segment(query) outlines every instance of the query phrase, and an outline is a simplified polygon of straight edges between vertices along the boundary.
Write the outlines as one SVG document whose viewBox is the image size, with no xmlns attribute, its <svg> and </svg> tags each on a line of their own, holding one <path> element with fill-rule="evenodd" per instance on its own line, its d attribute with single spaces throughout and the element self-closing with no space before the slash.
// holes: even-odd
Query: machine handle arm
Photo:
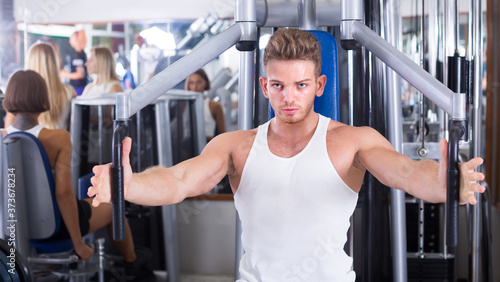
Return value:
<svg viewBox="0 0 500 282">
<path fill-rule="evenodd" d="M 447 87 L 419 66 L 393 46 L 369 28 L 359 21 L 345 22 L 345 25 L 349 26 L 353 39 L 360 43 L 385 63 L 442 109 L 453 118 L 465 118 L 465 114 L 455 100 L 461 100 L 454 97 L 460 93 L 454 93 Z"/>
<path fill-rule="evenodd" d="M 112 164 L 110 175 L 112 198 L 113 236 L 113 240 L 117 241 L 121 241 L 125 239 L 125 215 L 124 192 L 122 157 L 122 141 L 128 134 L 128 127 L 125 123 L 125 121 L 115 121 L 115 128 L 113 134 L 113 141 Z"/>
<path fill-rule="evenodd" d="M 456 247 L 458 243 L 458 210 L 460 191 L 460 186 L 459 179 L 460 175 L 458 158 L 459 152 L 459 142 L 465 132 L 463 125 L 460 122 L 450 121 L 448 156 L 447 185 L 447 191 L 446 214 L 445 213 L 447 231 L 446 236 L 446 245 L 449 247 Z"/>
<path fill-rule="evenodd" d="M 135 89 L 129 94 L 121 93 L 117 95 L 116 102 L 116 120 L 124 120 L 129 118 L 143 108 L 175 86 L 180 82 L 231 47 L 241 39 L 245 29 L 245 23 L 236 23 L 221 33 L 215 36 L 205 43 L 171 65 Z"/>
</svg>

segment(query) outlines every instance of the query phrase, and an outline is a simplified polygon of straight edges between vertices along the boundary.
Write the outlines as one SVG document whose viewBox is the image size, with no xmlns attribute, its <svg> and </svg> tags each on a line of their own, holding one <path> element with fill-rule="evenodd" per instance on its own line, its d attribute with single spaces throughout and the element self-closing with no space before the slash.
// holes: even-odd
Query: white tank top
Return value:
<svg viewBox="0 0 500 282">
<path fill-rule="evenodd" d="M 327 153 L 326 134 L 330 119 L 320 115 L 318 125 L 313 136 L 305 148 L 298 154 L 290 158 L 284 158 L 274 155 L 269 149 L 267 141 L 269 122 L 260 126 L 243 170 L 240 184 L 234 197 L 235 205 L 242 223 L 242 245 L 245 251 L 240 263 L 241 281 L 344 281 L 355 282 L 355 274 L 352 268 L 352 259 L 343 250 L 347 237 L 347 232 L 350 225 L 349 220 L 355 208 L 358 196 L 340 177 L 333 166 Z"/>
<path fill-rule="evenodd" d="M 38 138 L 40 132 L 44 127 L 41 125 L 39 124 L 28 130 L 25 130 L 23 131 L 31 134 L 35 137 Z M 12 126 L 7 127 L 6 130 L 8 134 L 15 132 L 22 131 L 24 130 L 22 130 L 18 129 L 11 125 Z"/>
<path fill-rule="evenodd" d="M 205 131 L 206 137 L 214 137 L 215 133 L 216 126 L 216 122 L 211 113 L 209 106 L 210 99 L 208 98 L 204 98 L 204 113 L 205 127 Z"/>
<path fill-rule="evenodd" d="M 91 83 L 86 86 L 82 94 L 83 97 L 87 97 L 88 98 L 92 97 L 96 97 L 111 93 L 111 88 L 116 85 L 120 85 L 121 87 L 120 81 L 113 81 L 111 82 L 103 83 L 99 85 L 98 85 L 94 82 Z"/>
</svg>

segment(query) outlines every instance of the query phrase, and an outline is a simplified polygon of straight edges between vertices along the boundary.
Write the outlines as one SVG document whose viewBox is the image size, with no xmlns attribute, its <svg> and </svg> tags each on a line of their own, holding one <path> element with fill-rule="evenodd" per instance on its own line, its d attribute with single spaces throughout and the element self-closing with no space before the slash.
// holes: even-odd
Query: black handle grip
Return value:
<svg viewBox="0 0 500 282">
<path fill-rule="evenodd" d="M 112 198 L 113 240 L 117 241 L 121 241 L 125 239 L 125 215 L 124 192 L 124 187 L 122 159 L 122 141 L 127 136 L 128 128 L 124 121 L 115 121 L 115 128 L 113 134 L 113 142 L 112 163 L 110 179 Z"/>
<path fill-rule="evenodd" d="M 460 174 L 458 164 L 458 156 L 459 148 L 458 144 L 461 137 L 464 133 L 464 128 L 460 125 L 456 125 L 452 120 L 450 123 L 448 154 L 447 186 L 447 191 L 446 214 L 445 213 L 447 231 L 446 232 L 446 245 L 449 247 L 456 247 L 458 244 L 458 216 L 459 192 L 459 180 Z"/>
<path fill-rule="evenodd" d="M 447 227 L 446 238 L 446 245 L 449 247 L 456 247 L 458 243 L 458 200 L 457 198 L 458 194 L 456 186 L 453 182 L 459 177 L 459 172 L 455 170 L 448 170 L 447 175 L 447 180 L 448 184 L 447 191 L 446 214 L 446 223 Z"/>
<path fill-rule="evenodd" d="M 124 198 L 123 175 L 123 168 L 122 166 L 114 168 L 113 166 L 111 169 L 112 193 L 112 203 L 113 233 L 113 240 L 117 241 L 121 241 L 125 239 L 125 221 Z"/>
</svg>

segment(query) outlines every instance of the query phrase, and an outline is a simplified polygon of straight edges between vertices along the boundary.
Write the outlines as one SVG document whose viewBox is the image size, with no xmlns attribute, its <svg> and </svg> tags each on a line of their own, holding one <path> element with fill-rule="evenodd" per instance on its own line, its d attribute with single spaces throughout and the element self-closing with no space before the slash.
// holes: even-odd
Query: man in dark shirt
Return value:
<svg viewBox="0 0 500 282">
<path fill-rule="evenodd" d="M 72 34 L 69 40 L 70 45 L 75 51 L 70 57 L 69 66 L 70 64 L 70 71 L 66 70 L 61 70 L 61 77 L 70 79 L 69 84 L 73 86 L 77 94 L 77 95 L 81 95 L 87 83 L 87 72 L 85 64 L 87 60 L 87 56 L 83 49 L 85 45 L 86 40 L 84 30 L 80 30 L 82 31 L 77 31 Z"/>
</svg>

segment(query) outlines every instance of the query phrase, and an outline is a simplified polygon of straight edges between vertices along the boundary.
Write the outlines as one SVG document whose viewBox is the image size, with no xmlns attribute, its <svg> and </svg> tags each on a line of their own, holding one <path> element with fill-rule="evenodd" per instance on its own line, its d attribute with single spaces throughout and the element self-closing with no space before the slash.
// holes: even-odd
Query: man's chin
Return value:
<svg viewBox="0 0 500 282">
<path fill-rule="evenodd" d="M 283 114 L 279 116 L 280 120 L 284 122 L 284 123 L 293 124 L 297 123 L 303 120 L 303 119 L 304 118 L 297 114 L 289 115 L 285 115 Z"/>
</svg>

